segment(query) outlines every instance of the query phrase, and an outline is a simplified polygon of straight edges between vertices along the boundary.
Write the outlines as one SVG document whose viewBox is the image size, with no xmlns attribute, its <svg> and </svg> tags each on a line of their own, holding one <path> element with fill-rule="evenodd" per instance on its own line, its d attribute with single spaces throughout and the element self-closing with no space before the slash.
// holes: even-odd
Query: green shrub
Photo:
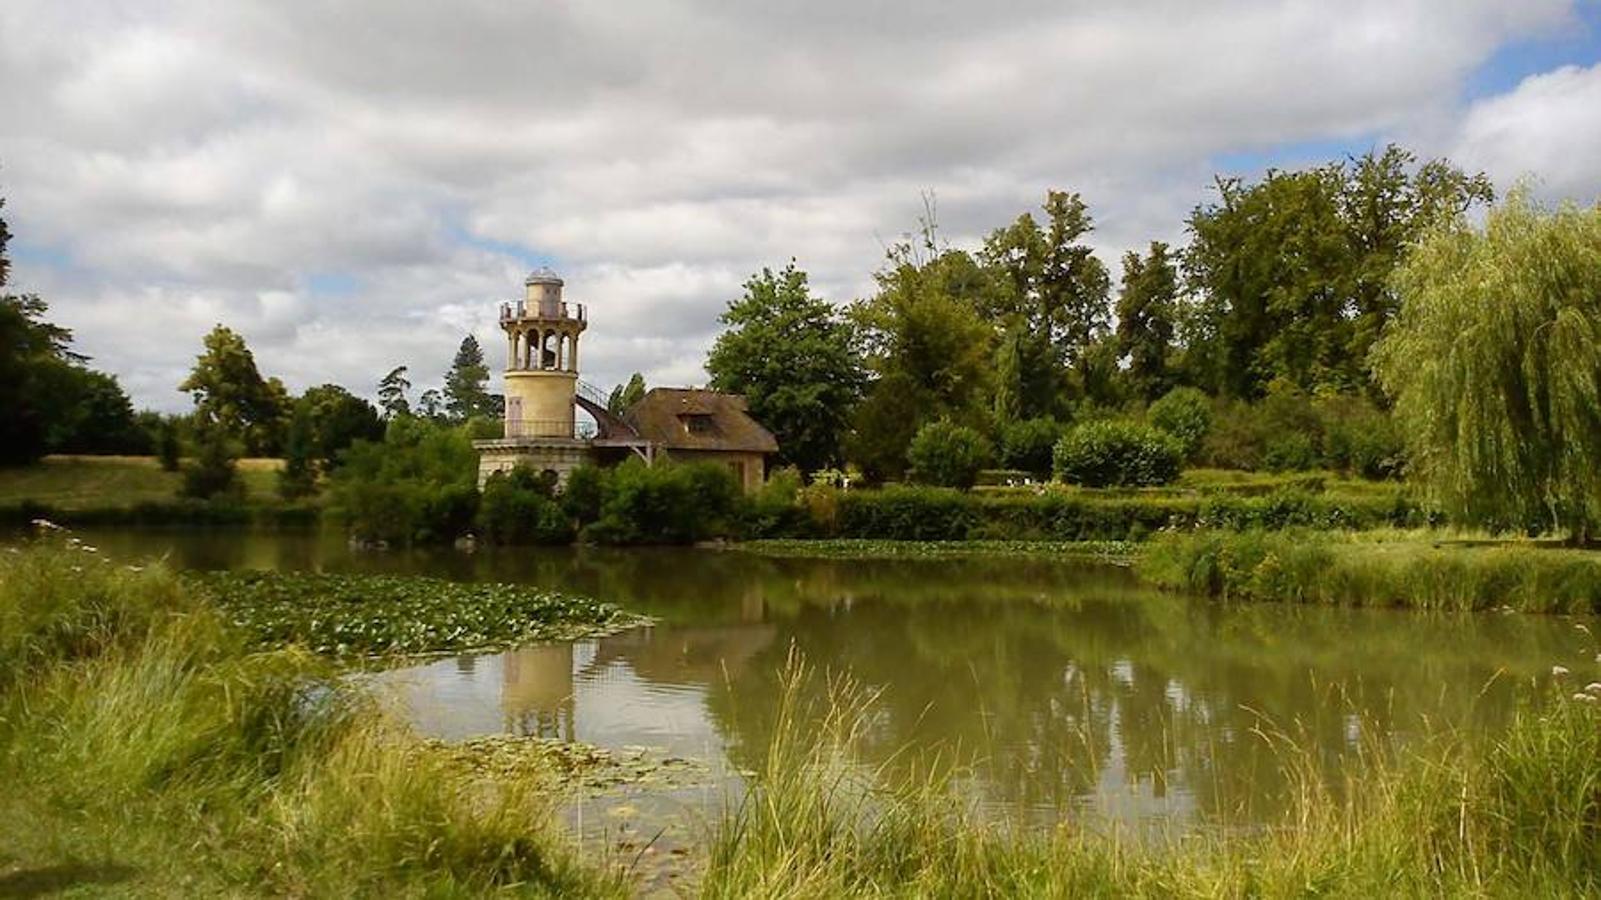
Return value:
<svg viewBox="0 0 1601 900">
<path fill-rule="evenodd" d="M 1167 484 L 1178 477 L 1182 455 L 1182 447 L 1177 439 L 1154 428 L 1125 421 L 1100 421 L 1081 424 L 1067 433 L 1055 447 L 1055 469 L 1058 476 L 1071 483 L 1092 487 L 1121 486 L 1153 486 Z"/>
<path fill-rule="evenodd" d="M 1211 425 L 1211 403 L 1204 393 L 1192 387 L 1179 387 L 1170 391 L 1152 404 L 1147 414 L 1151 425 L 1172 436 L 1179 441 L 1184 459 L 1191 459 L 1196 455 Z"/>
<path fill-rule="evenodd" d="M 967 488 L 972 486 L 979 471 L 991 462 L 993 455 L 989 441 L 976 430 L 943 420 L 924 425 L 912 439 L 907 451 L 910 478 L 920 482 L 945 487 Z"/>
<path fill-rule="evenodd" d="M 478 458 L 465 431 L 417 418 L 400 416 L 389 423 L 383 443 L 358 440 L 345 451 L 344 463 L 329 476 L 329 508 L 358 539 L 404 543 L 448 542 L 471 529 L 479 500 L 476 487 Z"/>
<path fill-rule="evenodd" d="M 1320 398 L 1317 405 L 1324 429 L 1324 462 L 1329 468 L 1375 480 L 1400 478 L 1406 464 L 1406 454 L 1400 430 L 1390 414 L 1377 408 L 1362 398 L 1342 397 Z"/>
<path fill-rule="evenodd" d="M 1303 433 L 1288 433 L 1267 442 L 1262 457 L 1263 467 L 1272 472 L 1297 471 L 1304 471 L 1318 468 L 1321 458 L 1319 453 L 1310 436 Z"/>
<path fill-rule="evenodd" d="M 582 524 L 587 524 L 598 520 L 603 499 L 606 474 L 602 469 L 591 465 L 583 465 L 570 472 L 559 498 L 564 510 L 573 521 Z"/>
<path fill-rule="evenodd" d="M 480 535 L 490 542 L 500 544 L 566 544 L 572 542 L 575 532 L 572 520 L 555 497 L 555 481 L 548 474 L 536 473 L 529 467 L 517 466 L 508 473 L 496 473 L 489 478 L 479 500 L 476 522 Z"/>
<path fill-rule="evenodd" d="M 638 459 L 631 459 L 603 474 L 598 519 L 584 527 L 581 535 L 591 542 L 607 544 L 678 544 L 734 534 L 741 488 L 727 468 L 713 463 L 680 464 L 664 461 L 648 466 Z"/>
<path fill-rule="evenodd" d="M 838 528 L 841 535 L 856 538 L 871 538 L 895 540 L 965 540 L 979 521 L 979 501 L 976 496 L 948 488 L 908 486 L 893 486 L 877 490 L 858 490 L 841 493 L 838 498 Z"/>
<path fill-rule="evenodd" d="M 1037 418 L 1008 423 L 1001 428 L 999 463 L 1006 469 L 1021 470 L 1041 479 L 1048 478 L 1052 470 L 1054 446 L 1062 435 L 1062 428 L 1055 420 L 1047 418 Z"/>
<path fill-rule="evenodd" d="M 202 499 L 227 498 L 238 499 L 242 496 L 243 487 L 237 476 L 236 464 L 237 454 L 230 442 L 219 434 L 213 434 L 201 439 L 196 456 L 184 470 L 180 495 L 187 498 Z"/>
</svg>

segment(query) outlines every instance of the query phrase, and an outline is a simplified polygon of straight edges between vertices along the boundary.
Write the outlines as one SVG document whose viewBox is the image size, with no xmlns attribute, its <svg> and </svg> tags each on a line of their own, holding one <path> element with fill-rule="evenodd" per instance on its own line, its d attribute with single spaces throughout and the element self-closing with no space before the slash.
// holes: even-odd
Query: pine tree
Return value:
<svg viewBox="0 0 1601 900">
<path fill-rule="evenodd" d="M 445 411 L 451 420 L 461 422 L 473 417 L 489 415 L 490 401 L 487 389 L 489 374 L 481 347 L 474 336 L 468 335 L 462 341 L 445 378 L 444 389 Z"/>
<path fill-rule="evenodd" d="M 382 378 L 378 386 L 379 405 L 386 419 L 393 419 L 411 414 L 410 402 L 406 396 L 412 385 L 406 377 L 408 366 L 397 366 Z"/>
</svg>

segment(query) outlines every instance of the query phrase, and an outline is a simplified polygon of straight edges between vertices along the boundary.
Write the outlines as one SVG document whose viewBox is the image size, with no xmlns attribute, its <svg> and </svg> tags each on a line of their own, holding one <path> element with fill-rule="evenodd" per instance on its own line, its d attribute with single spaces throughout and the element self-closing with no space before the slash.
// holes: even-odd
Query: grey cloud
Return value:
<svg viewBox="0 0 1601 900">
<path fill-rule="evenodd" d="M 752 271 L 797 257 L 823 295 L 842 302 L 867 292 L 884 244 L 915 225 L 925 189 L 939 194 L 942 231 L 959 245 L 1037 205 L 1046 186 L 1083 191 L 1100 225 L 1095 244 L 1114 267 L 1121 250 L 1180 235 L 1184 213 L 1207 195 L 1210 155 L 1289 142 L 1398 132 L 1421 120 L 1439 122 L 1438 141 L 1457 147 L 1456 85 L 1499 45 L 1568 24 L 1568 0 L 1368 1 L 1340 5 L 1188 2 L 964 4 L 846 0 L 774 5 L 719 0 L 552 4 L 461 3 L 172 0 L 147 7 L 25 0 L 0 7 L 0 188 L 21 239 L 63 248 L 71 266 L 18 261 L 17 278 L 46 292 L 98 362 L 123 375 L 139 402 L 178 407 L 174 388 L 210 324 L 225 320 L 246 334 L 264 367 L 296 387 L 333 379 L 365 391 L 390 365 L 410 363 L 419 386 L 436 381 L 462 333 L 472 331 L 498 359 L 493 303 L 517 293 L 526 257 L 487 249 L 505 245 L 558 262 L 574 297 L 593 306 L 584 377 L 607 386 L 639 368 L 655 383 L 696 380 L 720 310 Z M 1570 86 L 1547 86 L 1469 110 L 1459 145 L 1498 173 L 1540 153 L 1495 135 L 1507 115 L 1581 116 Z M 313 274 L 351 275 L 356 290 L 335 297 L 310 290 Z M 1553 167 L 1565 189 L 1580 190 L 1596 173 Z"/>
</svg>

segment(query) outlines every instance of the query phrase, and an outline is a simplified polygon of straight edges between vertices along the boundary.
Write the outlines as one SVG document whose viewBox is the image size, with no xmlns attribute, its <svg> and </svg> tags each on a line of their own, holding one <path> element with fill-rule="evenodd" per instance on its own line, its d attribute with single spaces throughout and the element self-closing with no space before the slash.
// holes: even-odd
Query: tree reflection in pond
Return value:
<svg viewBox="0 0 1601 900">
<path fill-rule="evenodd" d="M 973 765 L 973 789 L 989 804 L 1021 817 L 1050 818 L 1064 809 L 1091 823 L 1205 819 L 1248 825 L 1277 812 L 1288 792 L 1280 746 L 1263 734 L 1293 735 L 1338 788 L 1340 767 L 1357 753 L 1451 728 L 1471 736 L 1493 735 L 1513 713 L 1518 687 L 1586 646 L 1570 623 L 1555 618 L 1443 615 L 1271 605 L 1235 606 L 1153 593 L 1121 569 L 1023 559 L 917 561 L 768 559 L 736 552 L 681 550 L 542 550 L 353 554 L 332 538 L 114 533 L 94 535 L 95 544 L 126 556 L 168 551 L 178 565 L 414 572 L 454 578 L 518 581 L 593 595 L 657 617 L 658 625 L 594 641 L 433 663 L 401 675 L 421 727 L 454 736 L 500 731 L 580 739 L 612 747 L 653 743 L 675 753 L 725 753 L 736 768 L 755 768 L 772 725 L 780 672 L 792 647 L 819 670 L 845 674 L 882 693 L 865 748 L 871 761 L 901 771 L 926 751 Z"/>
</svg>

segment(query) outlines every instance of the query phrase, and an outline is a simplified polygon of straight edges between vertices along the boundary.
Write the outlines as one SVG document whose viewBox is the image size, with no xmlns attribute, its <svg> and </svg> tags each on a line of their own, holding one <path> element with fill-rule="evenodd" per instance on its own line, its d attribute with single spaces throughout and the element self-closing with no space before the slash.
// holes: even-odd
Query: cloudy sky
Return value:
<svg viewBox="0 0 1601 900">
<path fill-rule="evenodd" d="M 548 263 L 567 277 L 569 298 L 591 304 L 583 377 L 605 387 L 640 368 L 652 383 L 695 383 L 720 310 L 751 272 L 796 257 L 824 296 L 842 303 L 865 293 L 887 243 L 916 224 L 925 191 L 935 193 L 941 230 L 959 246 L 1036 205 L 1050 186 L 1082 192 L 1099 222 L 1095 242 L 1108 262 L 1151 239 L 1181 240 L 1184 213 L 1208 198 L 1213 176 L 1330 159 L 1392 141 L 1489 172 L 1502 187 L 1532 174 L 1545 198 L 1601 199 L 1601 0 L 1448 0 L 1044 2 L 951 4 L 873 0 L 754 3 L 747 0 L 457 0 L 255 0 L 87 3 L 76 0 L 0 1 L 0 193 L 12 231 L 13 289 L 41 293 L 98 366 L 118 374 L 139 405 L 178 410 L 188 401 L 175 391 L 209 327 L 222 321 L 245 334 L 262 368 L 297 389 L 331 380 L 366 394 L 392 365 L 409 364 L 419 388 L 436 382 L 463 333 L 476 333 L 497 366 L 503 346 L 493 321 L 494 301 L 518 295 L 525 271 Z"/>
</svg>

